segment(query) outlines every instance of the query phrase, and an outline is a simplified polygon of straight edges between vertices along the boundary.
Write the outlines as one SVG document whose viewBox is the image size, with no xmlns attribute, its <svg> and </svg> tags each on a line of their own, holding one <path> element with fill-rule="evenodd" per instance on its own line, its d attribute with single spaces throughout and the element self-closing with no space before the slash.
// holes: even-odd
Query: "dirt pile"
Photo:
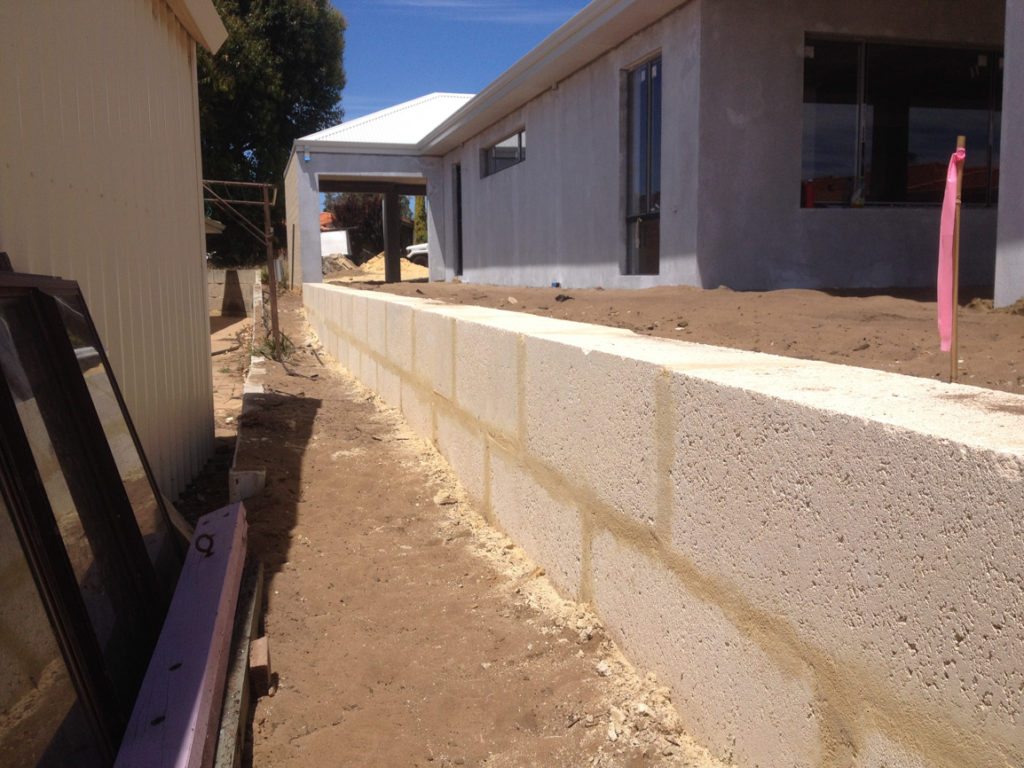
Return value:
<svg viewBox="0 0 1024 768">
<path fill-rule="evenodd" d="M 332 254 L 323 258 L 324 275 L 327 275 L 339 272 L 343 272 L 355 270 L 360 267 L 347 257 L 341 254 Z"/>
<path fill-rule="evenodd" d="M 343 265 L 340 269 L 330 269 L 326 274 L 326 282 L 342 283 L 383 282 L 386 273 L 385 266 L 385 254 L 382 252 L 358 265 L 353 264 L 350 260 L 351 267 Z M 427 267 L 416 264 L 402 256 L 400 263 L 402 281 L 425 281 L 429 276 L 429 271 Z"/>
</svg>

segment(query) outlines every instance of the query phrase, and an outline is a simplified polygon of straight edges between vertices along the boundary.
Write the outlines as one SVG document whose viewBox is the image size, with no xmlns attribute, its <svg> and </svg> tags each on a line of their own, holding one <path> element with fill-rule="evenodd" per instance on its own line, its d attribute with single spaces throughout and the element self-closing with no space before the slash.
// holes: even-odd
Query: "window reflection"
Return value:
<svg viewBox="0 0 1024 768">
<path fill-rule="evenodd" d="M 57 645 L 40 597 L 4 502 L 0 498 L 0 765 L 16 768 L 32 766 L 79 766 L 89 768 L 103 763 L 100 751 Z M 5 357 L 10 348 L 0 341 Z"/>
<path fill-rule="evenodd" d="M 139 672 L 130 660 L 137 659 L 146 639 L 137 624 L 142 606 L 132 592 L 134 585 L 127 583 L 117 566 L 122 556 L 112 539 L 106 522 L 79 505 L 67 468 L 78 467 L 77 483 L 93 482 L 94 478 L 81 477 L 81 460 L 76 443 L 71 439 L 52 371 L 37 339 L 38 323 L 28 298 L 2 298 L 0 302 L 0 366 L 13 394 L 18 415 L 75 576 L 94 633 L 105 660 L 108 673 L 123 697 L 122 704 L 129 707 L 137 688 Z"/>
<path fill-rule="evenodd" d="M 873 204 L 940 204 L 948 162 L 958 135 L 966 135 L 968 149 L 963 196 L 966 203 L 985 205 L 995 203 L 998 181 L 999 139 L 998 125 L 1002 93 L 1001 54 L 994 51 L 809 39 L 805 50 L 802 206 Z"/>
<path fill-rule="evenodd" d="M 499 172 L 525 161 L 526 157 L 526 131 L 522 130 L 490 147 L 483 151 L 482 168 L 485 177 Z"/>
<path fill-rule="evenodd" d="M 155 568 L 164 593 L 170 599 L 181 563 L 169 523 L 157 498 L 116 395 L 111 377 L 99 353 L 99 342 L 87 317 L 83 302 L 76 298 L 61 298 L 58 302 L 60 313 L 108 443 L 145 544 L 149 557 Z"/>
<path fill-rule="evenodd" d="M 857 81 L 859 46 L 853 43 L 830 43 L 826 45 L 809 45 L 805 59 L 803 123 L 803 203 L 805 207 L 849 203 L 854 197 L 858 124 L 858 85 Z"/>
<path fill-rule="evenodd" d="M 627 238 L 626 274 L 658 274 L 660 254 L 661 114 L 662 104 L 661 85 L 662 73 L 661 58 L 656 58 L 628 73 L 628 113 Z"/>
</svg>

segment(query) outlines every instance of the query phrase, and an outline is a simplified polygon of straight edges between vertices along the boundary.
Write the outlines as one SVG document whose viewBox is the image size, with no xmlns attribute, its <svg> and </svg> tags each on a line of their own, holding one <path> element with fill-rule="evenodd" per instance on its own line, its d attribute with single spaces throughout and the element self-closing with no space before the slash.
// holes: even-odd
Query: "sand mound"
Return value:
<svg viewBox="0 0 1024 768">
<path fill-rule="evenodd" d="M 420 279 L 430 276 L 428 268 L 412 263 L 407 258 L 401 257 L 401 274 L 403 280 Z M 385 254 L 382 252 L 362 264 L 361 269 L 365 275 L 380 275 L 382 278 L 385 273 Z"/>
</svg>

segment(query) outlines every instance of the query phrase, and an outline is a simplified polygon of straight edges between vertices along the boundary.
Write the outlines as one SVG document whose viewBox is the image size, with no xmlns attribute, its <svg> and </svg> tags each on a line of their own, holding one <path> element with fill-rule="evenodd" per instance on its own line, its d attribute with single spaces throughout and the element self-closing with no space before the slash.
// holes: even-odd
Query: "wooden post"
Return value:
<svg viewBox="0 0 1024 768">
<path fill-rule="evenodd" d="M 276 266 L 274 262 L 273 245 L 273 239 L 270 210 L 269 185 L 264 185 L 262 189 L 264 216 L 264 236 L 266 247 L 268 275 L 271 311 L 271 325 L 274 353 L 279 354 L 281 349 L 278 316 L 278 307 Z"/>
<path fill-rule="evenodd" d="M 383 206 L 383 215 L 385 250 L 385 283 L 401 282 L 401 217 L 398 192 L 396 187 L 390 185 L 384 195 Z"/>
<path fill-rule="evenodd" d="M 953 246 L 952 327 L 950 357 L 950 383 L 958 381 L 959 367 L 958 334 L 959 298 L 959 288 L 960 232 L 963 178 L 965 163 L 958 164 L 957 179 L 956 206 L 954 224 Z M 966 149 L 966 136 L 960 135 L 957 139 L 957 149 Z"/>
</svg>

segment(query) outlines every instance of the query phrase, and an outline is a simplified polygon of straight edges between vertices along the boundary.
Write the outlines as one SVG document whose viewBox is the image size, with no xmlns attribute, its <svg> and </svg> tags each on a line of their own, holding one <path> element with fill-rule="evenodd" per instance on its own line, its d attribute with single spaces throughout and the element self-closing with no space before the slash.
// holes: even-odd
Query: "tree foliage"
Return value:
<svg viewBox="0 0 1024 768">
<path fill-rule="evenodd" d="M 378 194 L 363 194 L 348 193 L 327 196 L 327 203 L 333 218 L 340 228 L 349 228 L 349 242 L 353 255 L 358 258 L 364 250 L 374 255 L 382 251 L 384 247 L 382 196 Z"/>
<path fill-rule="evenodd" d="M 343 114 L 339 104 L 346 77 L 343 66 L 345 19 L 327 0 L 213 0 L 228 31 L 228 38 L 216 56 L 200 49 L 198 61 L 199 100 L 204 177 L 215 179 L 264 182 L 280 185 L 294 139 L 339 123 Z M 275 220 L 284 218 L 280 195 Z M 231 231 L 226 231 L 218 247 L 232 240 Z M 260 250 L 255 240 L 250 240 L 247 247 Z"/>
<path fill-rule="evenodd" d="M 428 242 L 428 231 L 425 199 L 424 195 L 415 197 L 415 208 L 413 220 L 413 241 L 416 245 Z"/>
</svg>

